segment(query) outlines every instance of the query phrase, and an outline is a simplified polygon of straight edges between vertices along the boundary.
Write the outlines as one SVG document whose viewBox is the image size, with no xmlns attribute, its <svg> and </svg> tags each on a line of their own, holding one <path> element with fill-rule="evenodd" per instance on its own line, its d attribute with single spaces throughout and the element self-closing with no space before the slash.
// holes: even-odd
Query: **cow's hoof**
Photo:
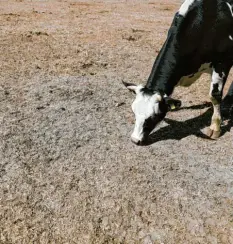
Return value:
<svg viewBox="0 0 233 244">
<path fill-rule="evenodd" d="M 213 131 L 213 133 L 211 137 L 213 139 L 218 139 L 220 137 L 221 133 L 221 131 Z"/>
<path fill-rule="evenodd" d="M 212 130 L 208 127 L 206 127 L 203 131 L 203 135 L 204 133 L 207 137 L 211 138 L 211 137 L 213 134 L 213 130 Z"/>
<path fill-rule="evenodd" d="M 203 130 L 203 134 L 204 134 L 209 138 L 214 139 L 214 140 L 219 138 L 221 134 L 221 131 L 215 131 L 211 129 L 208 127 Z"/>
</svg>

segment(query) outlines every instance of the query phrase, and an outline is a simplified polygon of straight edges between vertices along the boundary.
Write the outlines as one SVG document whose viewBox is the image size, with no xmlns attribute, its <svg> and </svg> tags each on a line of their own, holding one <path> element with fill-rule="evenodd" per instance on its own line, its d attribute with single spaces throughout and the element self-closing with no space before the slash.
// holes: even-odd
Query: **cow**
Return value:
<svg viewBox="0 0 233 244">
<path fill-rule="evenodd" d="M 208 138 L 217 139 L 221 134 L 221 105 L 224 86 L 230 70 L 233 65 L 233 0 L 185 0 L 174 17 L 168 32 L 166 40 L 154 62 L 152 70 L 145 86 L 124 82 L 123 83 L 128 89 L 137 95 L 132 105 L 132 109 L 135 115 L 135 127 L 130 139 L 137 145 L 141 145 L 147 140 L 149 135 L 159 122 L 164 119 L 168 111 L 181 106 L 181 101 L 170 98 L 176 86 L 189 86 L 195 82 L 203 73 L 208 73 L 212 76 L 209 95 L 213 106 L 213 113 L 210 127 L 205 128 L 204 133 Z M 227 106 L 233 104 L 233 82 L 225 99 Z"/>
</svg>

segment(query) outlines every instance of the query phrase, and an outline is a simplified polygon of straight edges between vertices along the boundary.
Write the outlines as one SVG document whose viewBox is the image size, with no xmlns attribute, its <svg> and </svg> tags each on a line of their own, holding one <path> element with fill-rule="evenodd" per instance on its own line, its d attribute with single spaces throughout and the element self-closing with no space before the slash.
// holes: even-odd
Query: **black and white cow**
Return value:
<svg viewBox="0 0 233 244">
<path fill-rule="evenodd" d="M 163 120 L 167 112 L 174 106 L 180 106 L 181 102 L 170 98 L 175 87 L 179 85 L 184 86 L 189 86 L 199 78 L 203 72 L 212 74 L 212 80 L 210 90 L 210 97 L 214 110 L 210 127 L 205 130 L 205 134 L 214 140 L 220 136 L 221 115 L 220 111 L 223 89 L 230 70 L 233 65 L 233 0 L 185 0 L 178 11 L 175 15 L 173 22 L 168 32 L 167 38 L 155 61 L 150 75 L 147 82 L 146 86 L 132 84 L 123 82 L 128 89 L 136 93 L 136 98 L 132 105 L 132 109 L 136 118 L 135 127 L 131 138 L 134 143 L 138 145 L 143 143 L 158 123 Z M 227 95 L 233 95 L 233 83 L 230 89 Z M 230 96 L 230 102 L 233 102 Z"/>
</svg>

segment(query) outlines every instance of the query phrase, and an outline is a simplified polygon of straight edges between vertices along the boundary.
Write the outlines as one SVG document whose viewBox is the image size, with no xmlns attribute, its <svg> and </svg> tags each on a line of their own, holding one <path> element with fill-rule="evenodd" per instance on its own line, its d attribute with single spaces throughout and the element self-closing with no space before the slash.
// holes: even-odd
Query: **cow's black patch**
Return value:
<svg viewBox="0 0 233 244">
<path fill-rule="evenodd" d="M 223 92 L 219 91 L 219 84 L 213 84 L 213 88 L 211 94 L 211 95 L 219 104 L 221 101 L 222 97 L 222 93 Z"/>
<path fill-rule="evenodd" d="M 166 111 L 167 111 L 164 106 L 164 111 L 160 111 L 162 112 L 158 114 L 156 114 L 146 119 L 143 125 L 143 129 L 144 137 L 146 138 L 150 133 L 156 126 L 159 123 L 163 120 L 166 114 L 165 110 Z"/>
</svg>

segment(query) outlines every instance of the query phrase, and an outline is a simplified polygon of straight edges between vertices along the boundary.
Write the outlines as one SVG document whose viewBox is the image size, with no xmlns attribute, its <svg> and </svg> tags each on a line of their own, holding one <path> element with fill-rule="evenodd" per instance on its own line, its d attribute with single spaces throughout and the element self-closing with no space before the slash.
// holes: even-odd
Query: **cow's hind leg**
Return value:
<svg viewBox="0 0 233 244">
<path fill-rule="evenodd" d="M 224 117 L 228 117 L 232 115 L 233 115 L 233 81 L 227 93 L 222 102 L 221 106 L 221 110 L 222 114 Z"/>
<path fill-rule="evenodd" d="M 213 139 L 217 139 L 221 134 L 221 121 L 222 123 L 220 107 L 222 99 L 223 89 L 229 73 L 230 67 L 228 66 L 224 66 L 221 64 L 219 64 L 215 66 L 214 65 L 213 69 L 211 86 L 210 91 L 210 98 L 213 105 L 213 114 L 210 127 L 206 128 L 204 132 L 207 136 Z"/>
</svg>

